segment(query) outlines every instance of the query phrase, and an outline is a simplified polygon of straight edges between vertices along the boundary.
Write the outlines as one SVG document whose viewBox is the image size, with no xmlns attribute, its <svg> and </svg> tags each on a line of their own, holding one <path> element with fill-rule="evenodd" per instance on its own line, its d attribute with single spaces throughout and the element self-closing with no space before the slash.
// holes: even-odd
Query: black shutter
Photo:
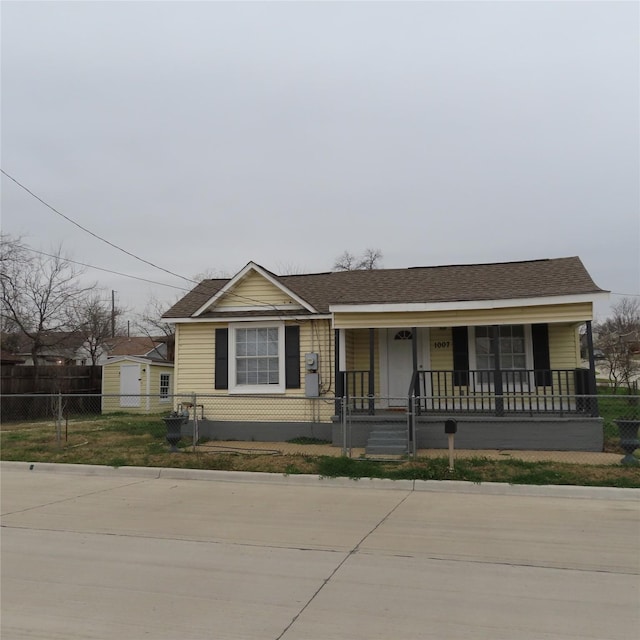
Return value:
<svg viewBox="0 0 640 640">
<path fill-rule="evenodd" d="M 454 380 L 454 385 L 459 386 L 468 386 L 469 382 L 469 358 L 468 335 L 468 327 L 452 327 L 453 358 Z"/>
<path fill-rule="evenodd" d="M 228 328 L 219 328 L 215 330 L 215 389 L 228 389 Z"/>
<path fill-rule="evenodd" d="M 290 326 L 285 326 L 285 388 L 300 388 L 300 329 L 298 325 L 292 325 Z"/>
<path fill-rule="evenodd" d="M 536 386 L 551 386 L 550 356 L 549 349 L 549 345 L 548 324 L 532 324 L 531 328 L 535 377 L 535 382 Z"/>
</svg>

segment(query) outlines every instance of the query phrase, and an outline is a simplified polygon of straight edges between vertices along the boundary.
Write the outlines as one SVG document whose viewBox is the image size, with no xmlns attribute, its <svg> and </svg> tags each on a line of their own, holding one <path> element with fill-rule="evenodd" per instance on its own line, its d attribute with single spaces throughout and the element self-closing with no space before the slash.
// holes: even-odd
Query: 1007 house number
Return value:
<svg viewBox="0 0 640 640">
<path fill-rule="evenodd" d="M 437 341 L 433 343 L 434 348 L 437 349 L 444 349 L 449 348 L 450 344 L 450 341 Z"/>
</svg>

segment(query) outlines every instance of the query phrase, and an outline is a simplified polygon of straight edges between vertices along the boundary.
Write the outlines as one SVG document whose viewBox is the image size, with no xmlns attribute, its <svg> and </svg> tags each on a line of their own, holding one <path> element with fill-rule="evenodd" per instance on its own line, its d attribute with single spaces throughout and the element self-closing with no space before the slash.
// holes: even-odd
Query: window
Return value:
<svg viewBox="0 0 640 640">
<path fill-rule="evenodd" d="M 170 393 L 170 374 L 166 373 L 160 373 L 160 401 L 168 401 Z"/>
<path fill-rule="evenodd" d="M 531 325 L 500 325 L 497 330 L 499 365 L 502 375 L 502 383 L 505 389 L 515 390 L 524 388 L 530 384 L 528 370 L 532 368 L 533 357 L 531 343 Z M 482 385 L 494 385 L 494 372 L 496 364 L 494 351 L 495 341 L 494 327 L 488 326 L 479 326 L 471 328 L 469 339 L 471 367 L 479 372 L 475 375 L 475 383 Z"/>
<path fill-rule="evenodd" d="M 498 328 L 498 345 L 500 369 L 505 370 L 519 369 L 523 370 L 527 368 L 527 359 L 525 343 L 525 327 L 521 325 L 503 325 Z M 480 370 L 495 370 L 495 362 L 493 328 L 488 326 L 475 327 L 476 368 Z"/>
<path fill-rule="evenodd" d="M 270 325 L 249 326 L 230 325 L 230 386 L 230 391 L 249 393 L 267 393 L 284 391 L 284 380 L 285 376 L 284 367 L 285 362 L 284 353 L 284 325 Z"/>
</svg>

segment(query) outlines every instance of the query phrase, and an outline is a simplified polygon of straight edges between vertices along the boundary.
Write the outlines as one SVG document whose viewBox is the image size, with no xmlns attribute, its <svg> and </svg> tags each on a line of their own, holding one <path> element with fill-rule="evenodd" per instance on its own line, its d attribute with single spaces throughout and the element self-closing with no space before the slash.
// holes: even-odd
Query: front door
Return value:
<svg viewBox="0 0 640 640">
<path fill-rule="evenodd" d="M 413 370 L 413 334 L 412 329 L 389 329 L 387 337 L 387 354 L 389 406 L 406 406 Z"/>
<path fill-rule="evenodd" d="M 136 364 L 124 364 L 120 366 L 120 407 L 140 407 L 140 365 Z"/>
</svg>

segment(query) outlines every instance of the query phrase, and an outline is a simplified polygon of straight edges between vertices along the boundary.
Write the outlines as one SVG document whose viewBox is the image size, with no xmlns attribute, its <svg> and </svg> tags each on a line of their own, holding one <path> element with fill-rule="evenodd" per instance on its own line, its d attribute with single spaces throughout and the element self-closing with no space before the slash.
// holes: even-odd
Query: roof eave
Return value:
<svg viewBox="0 0 640 640">
<path fill-rule="evenodd" d="M 606 301 L 609 297 L 609 292 L 594 292 L 594 293 L 522 298 L 434 302 L 406 303 L 343 304 L 329 305 L 331 314 L 343 313 L 420 312 L 455 311 L 495 309 L 517 307 L 528 307 L 549 305 L 576 304 L 588 302 Z"/>
</svg>

